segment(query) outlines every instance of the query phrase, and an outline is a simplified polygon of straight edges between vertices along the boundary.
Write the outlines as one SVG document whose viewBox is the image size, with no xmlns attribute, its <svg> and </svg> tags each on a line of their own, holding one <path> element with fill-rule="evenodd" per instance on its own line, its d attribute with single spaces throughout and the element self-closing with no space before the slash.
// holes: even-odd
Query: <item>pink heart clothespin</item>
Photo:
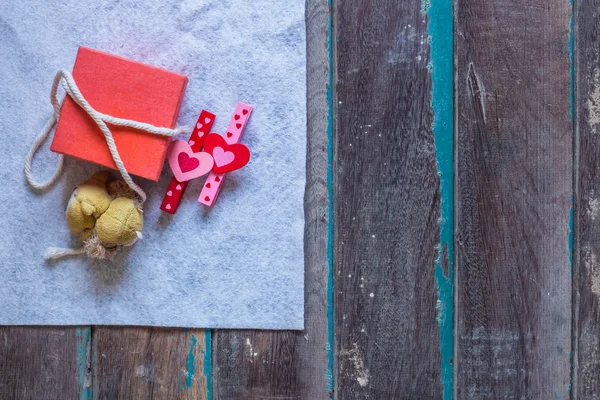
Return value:
<svg viewBox="0 0 600 400">
<path fill-rule="evenodd" d="M 238 103 L 225 135 L 224 140 L 228 145 L 232 145 L 238 143 L 241 137 L 252 111 L 252 107 L 243 103 Z M 207 178 L 200 195 L 198 201 L 202 204 L 209 206 L 213 205 L 217 197 L 226 174 L 227 173 L 217 173 L 214 169 Z M 224 159 L 226 162 L 227 158 Z"/>
</svg>

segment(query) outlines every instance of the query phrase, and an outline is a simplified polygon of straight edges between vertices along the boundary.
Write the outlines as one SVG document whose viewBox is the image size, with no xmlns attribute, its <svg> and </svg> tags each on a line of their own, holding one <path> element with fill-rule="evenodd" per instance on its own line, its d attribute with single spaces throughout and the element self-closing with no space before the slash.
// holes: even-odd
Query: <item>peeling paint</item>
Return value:
<svg viewBox="0 0 600 400">
<path fill-rule="evenodd" d="M 254 349 L 252 344 L 250 338 L 247 338 L 246 341 L 246 349 L 248 353 L 248 358 L 250 363 L 253 363 L 256 356 L 258 356 L 258 353 L 253 351 L 255 350 Z"/>
<path fill-rule="evenodd" d="M 453 70 L 453 17 L 452 0 L 424 0 L 421 12 L 429 18 L 428 27 L 431 59 L 429 64 L 432 76 L 432 96 L 431 105 L 434 117 L 432 126 L 434 138 L 437 166 L 440 179 L 441 210 L 440 223 L 440 241 L 438 245 L 438 255 L 435 267 L 435 276 L 438 294 L 437 308 L 438 312 L 437 318 L 440 330 L 441 378 L 444 400 L 453 399 L 453 367 L 454 337 L 453 332 L 454 318 L 453 301 L 454 279 L 454 159 L 454 109 L 453 86 L 454 81 Z M 444 265 L 446 249 L 448 264 Z"/>
<path fill-rule="evenodd" d="M 572 197 L 571 200 L 571 206 L 569 212 L 569 222 L 567 240 L 568 244 L 569 258 L 570 274 L 572 277 L 573 273 L 573 218 L 574 212 L 573 205 L 574 201 Z"/>
<path fill-rule="evenodd" d="M 407 63 L 414 63 L 419 62 L 425 58 L 424 46 L 416 46 L 415 43 L 418 42 L 423 43 L 425 37 L 417 34 L 416 26 L 408 25 L 398 31 L 396 40 L 393 44 L 392 48 L 388 51 L 385 57 L 385 62 L 391 65 L 395 65 Z"/>
<path fill-rule="evenodd" d="M 596 253 L 593 249 L 587 246 L 582 249 L 581 256 L 583 262 L 586 270 L 590 276 L 591 286 L 591 291 L 595 294 L 600 296 L 600 265 L 598 262 L 598 257 Z"/>
<path fill-rule="evenodd" d="M 328 359 L 328 364 L 325 373 L 326 384 L 330 399 L 334 399 L 334 376 L 333 369 L 334 325 L 333 302 L 333 166 L 333 126 L 334 100 L 333 86 L 334 50 L 333 27 L 333 18 L 332 13 L 330 11 L 328 25 L 328 37 L 329 71 L 327 92 L 328 114 L 328 120 L 327 135 L 328 139 L 327 150 L 328 165 L 327 172 L 328 204 L 327 252 L 328 264 L 327 293 L 327 314 L 328 322 L 327 327 L 328 333 L 326 346 Z M 333 10 L 333 0 L 328 0 L 329 9 Z M 343 103 L 339 100 L 337 107 L 342 109 Z"/>
<path fill-rule="evenodd" d="M 207 393 L 207 400 L 212 400 L 212 384 L 211 365 L 212 343 L 211 330 L 205 330 L 205 339 L 204 362 L 204 374 L 206 379 Z"/>
<path fill-rule="evenodd" d="M 135 372 L 136 376 L 140 378 L 143 378 L 150 382 L 156 381 L 155 380 L 156 376 L 154 363 L 150 361 L 148 361 L 143 364 L 137 366 Z"/>
<path fill-rule="evenodd" d="M 598 217 L 600 210 L 600 200 L 597 198 L 592 197 L 588 200 L 587 215 L 593 220 L 594 220 Z"/>
<path fill-rule="evenodd" d="M 193 383 L 194 376 L 195 372 L 195 357 L 194 350 L 197 340 L 192 333 L 190 340 L 190 347 L 186 363 L 185 371 L 180 372 L 179 383 L 179 392 L 184 390 L 183 383 L 185 383 L 185 390 L 190 389 Z"/>
<path fill-rule="evenodd" d="M 352 344 L 352 349 L 348 350 L 342 350 L 338 353 L 340 357 L 348 357 L 352 363 L 354 367 L 353 376 L 357 381 L 360 387 L 365 387 L 368 385 L 370 378 L 370 374 L 368 368 L 366 368 L 364 363 L 364 359 L 359 350 L 357 342 Z"/>
<path fill-rule="evenodd" d="M 600 69 L 595 69 L 593 77 L 593 88 L 591 92 L 587 101 L 588 110 L 589 114 L 588 117 L 588 121 L 590 128 L 593 133 L 599 133 L 598 128 L 600 125 Z"/>
<path fill-rule="evenodd" d="M 92 389 L 91 374 L 89 370 L 89 366 L 91 331 L 91 327 L 76 327 L 76 341 L 77 353 L 76 366 L 78 373 L 80 393 L 80 400 L 88 400 L 92 398 Z"/>
<path fill-rule="evenodd" d="M 598 345 L 598 338 L 593 323 L 587 320 L 581 331 L 579 345 L 581 353 L 585 354 L 585 361 L 579 365 L 579 394 L 581 399 L 592 400 L 600 400 L 600 393 L 598 389 L 600 382 L 597 372 L 600 365 L 600 349 Z"/>
</svg>

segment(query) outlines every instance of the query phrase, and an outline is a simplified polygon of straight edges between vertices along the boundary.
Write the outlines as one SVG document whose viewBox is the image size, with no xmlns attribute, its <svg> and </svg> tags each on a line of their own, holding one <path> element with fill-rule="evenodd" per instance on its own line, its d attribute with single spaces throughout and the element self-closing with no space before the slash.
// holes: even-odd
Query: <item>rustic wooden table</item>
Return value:
<svg viewBox="0 0 600 400">
<path fill-rule="evenodd" d="M 600 399 L 600 0 L 557 1 L 489 0 L 344 0 L 307 0 L 308 129 L 305 252 L 306 264 L 306 331 L 240 331 L 122 327 L 0 327 L 0 399 L 475 399 Z"/>
</svg>

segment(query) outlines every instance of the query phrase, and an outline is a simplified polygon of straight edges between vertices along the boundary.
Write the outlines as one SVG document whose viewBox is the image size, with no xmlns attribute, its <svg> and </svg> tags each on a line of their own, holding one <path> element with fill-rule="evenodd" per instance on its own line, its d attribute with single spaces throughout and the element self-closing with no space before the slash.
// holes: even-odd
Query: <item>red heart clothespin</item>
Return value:
<svg viewBox="0 0 600 400">
<path fill-rule="evenodd" d="M 233 144 L 228 144 L 222 136 L 216 133 L 212 133 L 206 136 L 204 144 L 204 151 L 212 155 L 214 161 L 213 172 L 217 174 L 221 174 L 234 171 L 243 167 L 250 161 L 250 150 L 244 145 L 239 143 Z"/>
<path fill-rule="evenodd" d="M 208 134 L 212 128 L 216 117 L 215 115 L 205 110 L 201 110 L 201 112 L 188 142 L 192 151 L 197 152 L 201 151 L 202 149 L 204 139 Z M 177 210 L 188 185 L 188 182 L 180 182 L 173 176 L 169 185 L 160 208 L 164 211 L 170 214 L 174 214 Z"/>
</svg>

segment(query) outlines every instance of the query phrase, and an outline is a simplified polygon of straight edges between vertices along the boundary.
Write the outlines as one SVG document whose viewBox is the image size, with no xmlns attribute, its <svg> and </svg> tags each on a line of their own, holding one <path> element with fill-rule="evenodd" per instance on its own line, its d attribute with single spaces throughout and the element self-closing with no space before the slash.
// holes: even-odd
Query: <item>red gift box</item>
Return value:
<svg viewBox="0 0 600 400">
<path fill-rule="evenodd" d="M 188 77 L 84 47 L 80 47 L 76 59 L 72 74 L 82 94 L 93 108 L 102 113 L 117 117 L 151 124 L 158 127 L 174 128 L 187 83 Z M 93 121 L 68 95 L 63 105 L 51 148 L 52 151 L 71 156 L 115 169 L 115 164 L 108 149 L 104 135 Z M 125 167 L 131 174 L 157 181 L 159 179 L 171 138 L 152 134 L 130 128 L 118 127 L 108 124 Z"/>
</svg>

